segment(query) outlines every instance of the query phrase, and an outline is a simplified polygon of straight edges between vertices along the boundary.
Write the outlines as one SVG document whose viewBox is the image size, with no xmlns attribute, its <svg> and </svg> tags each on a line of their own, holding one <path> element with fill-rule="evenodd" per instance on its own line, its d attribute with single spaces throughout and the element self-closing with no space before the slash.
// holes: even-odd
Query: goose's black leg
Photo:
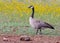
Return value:
<svg viewBox="0 0 60 43">
<path fill-rule="evenodd" d="M 37 28 L 36 34 L 38 34 L 38 30 Z"/>
<path fill-rule="evenodd" d="M 42 31 L 40 27 L 40 34 L 42 34 Z"/>
</svg>

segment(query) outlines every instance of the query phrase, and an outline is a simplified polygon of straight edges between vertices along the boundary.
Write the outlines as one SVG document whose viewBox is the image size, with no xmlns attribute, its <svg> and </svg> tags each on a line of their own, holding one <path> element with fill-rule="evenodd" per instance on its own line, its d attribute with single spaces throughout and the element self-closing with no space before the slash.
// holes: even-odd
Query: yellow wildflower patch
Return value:
<svg viewBox="0 0 60 43">
<path fill-rule="evenodd" d="M 5 2 L 1 0 L 0 3 L 0 13 L 1 11 L 5 13 L 2 14 L 6 13 L 4 14 L 11 14 L 15 12 L 15 14 L 17 14 L 21 15 L 21 18 L 24 14 L 25 12 L 27 15 L 32 11 L 29 9 L 28 8 L 29 5 L 33 5 L 35 8 L 35 12 L 38 13 L 40 14 L 38 15 L 45 14 L 49 14 L 49 13 L 53 14 L 55 12 L 60 15 L 60 7 L 57 3 L 56 5 L 56 1 L 51 2 L 48 4 L 49 3 L 45 3 L 45 6 L 43 1 L 40 1 L 42 2 L 38 4 L 37 2 L 36 4 L 34 0 L 34 2 L 31 0 L 29 1 L 27 0 L 23 2 L 21 1 L 22 2 L 18 2 L 18 0 L 12 0 L 9 4 L 8 0 L 7 2 Z M 25 2 L 26 2 L 26 3 L 25 4 Z M 29 4 L 26 4 L 27 3 Z"/>
</svg>

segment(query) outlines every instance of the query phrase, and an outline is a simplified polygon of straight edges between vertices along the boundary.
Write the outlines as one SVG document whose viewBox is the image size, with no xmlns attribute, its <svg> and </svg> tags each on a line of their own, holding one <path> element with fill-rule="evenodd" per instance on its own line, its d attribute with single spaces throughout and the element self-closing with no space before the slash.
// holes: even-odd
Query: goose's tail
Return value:
<svg viewBox="0 0 60 43">
<path fill-rule="evenodd" d="M 45 24 L 47 24 L 49 28 L 54 29 L 55 29 L 53 26 L 45 22 Z"/>
</svg>

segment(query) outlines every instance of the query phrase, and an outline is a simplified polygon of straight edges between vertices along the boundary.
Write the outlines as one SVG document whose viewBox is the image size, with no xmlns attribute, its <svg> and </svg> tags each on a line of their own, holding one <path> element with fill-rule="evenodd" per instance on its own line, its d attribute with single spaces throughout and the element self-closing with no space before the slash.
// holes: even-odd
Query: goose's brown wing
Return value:
<svg viewBox="0 0 60 43">
<path fill-rule="evenodd" d="M 37 20 L 35 21 L 37 26 L 40 28 L 40 27 L 49 28 L 54 29 L 54 27 L 48 23 L 41 21 Z"/>
</svg>

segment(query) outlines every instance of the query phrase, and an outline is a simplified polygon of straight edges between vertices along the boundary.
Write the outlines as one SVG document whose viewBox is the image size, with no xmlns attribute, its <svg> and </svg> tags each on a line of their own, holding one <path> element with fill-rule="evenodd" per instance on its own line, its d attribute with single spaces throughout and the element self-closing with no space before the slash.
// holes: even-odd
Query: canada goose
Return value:
<svg viewBox="0 0 60 43">
<path fill-rule="evenodd" d="M 37 29 L 36 34 L 38 33 L 38 30 L 40 30 L 40 34 L 42 34 L 41 31 L 41 29 L 46 28 L 54 29 L 54 27 L 47 23 L 40 20 L 38 20 L 34 19 L 34 6 L 30 6 L 27 8 L 31 8 L 32 9 L 32 13 L 29 19 L 29 22 L 31 26 L 35 29 Z"/>
</svg>

